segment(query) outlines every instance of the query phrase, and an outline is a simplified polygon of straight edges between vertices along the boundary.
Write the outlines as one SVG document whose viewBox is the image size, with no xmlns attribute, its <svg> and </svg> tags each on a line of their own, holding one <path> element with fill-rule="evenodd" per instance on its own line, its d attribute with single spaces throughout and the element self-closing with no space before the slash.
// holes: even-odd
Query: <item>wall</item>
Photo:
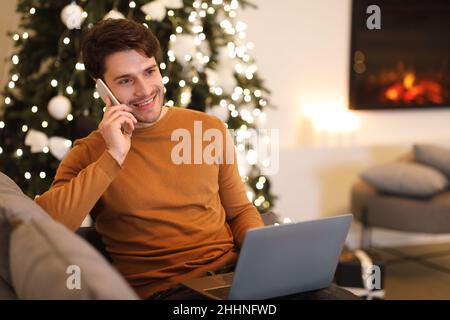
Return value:
<svg viewBox="0 0 450 320">
<path fill-rule="evenodd" d="M 6 34 L 9 31 L 15 31 L 15 27 L 18 25 L 19 18 L 15 11 L 17 0 L 4 0 L 1 2 L 0 19 L 0 48 L 2 48 L 0 52 L 0 88 L 3 88 L 8 81 L 9 73 L 9 67 L 10 63 L 9 56 L 12 52 L 13 46 L 13 41 L 11 37 Z"/>
</svg>

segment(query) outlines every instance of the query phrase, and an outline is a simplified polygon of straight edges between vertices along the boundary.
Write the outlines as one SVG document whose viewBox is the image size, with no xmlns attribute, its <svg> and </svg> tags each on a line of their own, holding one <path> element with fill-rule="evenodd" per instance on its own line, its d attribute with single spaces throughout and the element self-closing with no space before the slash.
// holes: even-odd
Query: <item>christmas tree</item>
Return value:
<svg viewBox="0 0 450 320">
<path fill-rule="evenodd" d="M 261 165 L 270 166 L 269 159 L 259 159 L 257 150 L 248 134 L 264 121 L 269 94 L 257 72 L 257 68 L 249 53 L 253 45 L 245 39 L 246 24 L 236 20 L 236 12 L 240 6 L 253 6 L 245 1 L 229 0 L 159 0 L 149 1 L 91 0 L 69 1 L 19 0 L 17 10 L 21 16 L 19 29 L 10 33 L 15 45 L 15 51 L 11 58 L 10 80 L 3 91 L 4 105 L 0 107 L 0 170 L 11 178 L 31 197 L 45 192 L 50 186 L 60 161 L 71 147 L 74 140 L 84 137 L 96 128 L 103 115 L 103 104 L 92 81 L 85 71 L 80 54 L 80 39 L 84 29 L 92 27 L 98 20 L 127 18 L 142 23 L 153 31 L 160 41 L 162 54 L 158 59 L 165 86 L 166 105 L 193 109 L 213 114 L 225 122 L 227 126 L 235 132 L 239 170 L 241 176 L 246 185 L 248 197 L 262 214 L 272 209 L 274 197 L 270 192 L 270 181 L 262 174 Z"/>
</svg>

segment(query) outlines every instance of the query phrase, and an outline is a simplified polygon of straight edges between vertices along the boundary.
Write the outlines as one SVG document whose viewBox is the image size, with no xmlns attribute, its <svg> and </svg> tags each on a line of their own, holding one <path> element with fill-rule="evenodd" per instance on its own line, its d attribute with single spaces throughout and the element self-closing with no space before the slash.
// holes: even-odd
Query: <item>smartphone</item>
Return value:
<svg viewBox="0 0 450 320">
<path fill-rule="evenodd" d="M 107 103 L 107 98 L 108 96 L 113 106 L 121 104 L 108 87 L 104 82 L 104 81 L 100 78 L 96 80 L 96 87 L 97 91 L 104 102 Z M 129 125 L 125 124 L 123 125 L 122 126 L 122 132 L 124 132 L 124 126 L 128 126 Z"/>
<path fill-rule="evenodd" d="M 107 103 L 107 98 L 105 97 L 109 97 L 110 101 L 111 101 L 112 105 L 117 105 L 121 104 L 108 87 L 104 82 L 103 80 L 99 78 L 96 82 L 96 87 L 97 91 L 104 102 Z"/>
</svg>

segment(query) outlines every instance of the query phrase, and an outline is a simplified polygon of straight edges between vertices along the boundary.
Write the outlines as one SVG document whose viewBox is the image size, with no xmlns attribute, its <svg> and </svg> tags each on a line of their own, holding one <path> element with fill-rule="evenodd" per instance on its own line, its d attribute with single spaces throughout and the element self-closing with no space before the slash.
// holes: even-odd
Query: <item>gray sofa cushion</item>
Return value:
<svg viewBox="0 0 450 320">
<path fill-rule="evenodd" d="M 428 144 L 418 144 L 413 147 L 414 153 L 415 161 L 419 162 L 423 164 L 428 165 L 443 172 L 450 179 L 450 149 L 434 145 Z"/>
<path fill-rule="evenodd" d="M 10 242 L 10 265 L 12 281 L 18 297 L 22 299 L 137 299 L 137 296 L 121 275 L 93 248 L 81 238 L 73 233 L 63 225 L 51 219 L 31 219 L 20 224 L 12 231 Z M 79 280 L 80 288 L 70 289 L 70 284 L 77 284 L 73 281 L 77 271 L 70 269 L 72 265 L 79 270 Z"/>
<path fill-rule="evenodd" d="M 446 177 L 440 172 L 433 168 L 415 163 L 400 162 L 380 165 L 369 168 L 361 173 L 361 178 L 369 183 L 379 190 L 388 193 L 407 196 L 427 197 L 445 189 L 448 183 Z"/>
<path fill-rule="evenodd" d="M 33 217 L 50 219 L 46 213 L 28 197 L 24 194 L 14 181 L 7 176 L 0 172 L 0 276 L 7 284 L 11 285 L 11 280 L 9 268 L 9 241 L 11 228 L 9 220 L 16 219 L 27 220 Z"/>
<path fill-rule="evenodd" d="M 1 276 L 0 279 L 0 300 L 15 300 L 17 299 L 17 295 L 16 295 L 14 290 L 10 285 L 10 284 L 5 281 Z"/>
</svg>

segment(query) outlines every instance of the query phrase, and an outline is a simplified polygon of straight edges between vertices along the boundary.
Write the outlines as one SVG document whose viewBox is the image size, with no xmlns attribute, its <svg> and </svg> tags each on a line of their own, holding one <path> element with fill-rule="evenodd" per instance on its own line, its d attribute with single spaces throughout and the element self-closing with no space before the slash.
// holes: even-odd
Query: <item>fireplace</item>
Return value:
<svg viewBox="0 0 450 320">
<path fill-rule="evenodd" d="M 425 109 L 450 107 L 450 0 L 354 0 L 352 8 L 352 27 L 350 69 L 350 109 L 403 109 L 418 108 Z M 377 5 L 380 9 L 381 29 L 369 29 L 366 23 L 371 14 L 365 11 L 371 5 Z"/>
</svg>

